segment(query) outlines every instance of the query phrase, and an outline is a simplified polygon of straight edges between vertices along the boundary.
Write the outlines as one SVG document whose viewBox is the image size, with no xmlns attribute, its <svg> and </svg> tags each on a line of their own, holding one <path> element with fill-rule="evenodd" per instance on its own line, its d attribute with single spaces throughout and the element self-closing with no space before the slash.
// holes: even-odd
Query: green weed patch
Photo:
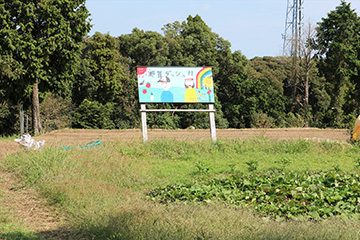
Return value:
<svg viewBox="0 0 360 240">
<path fill-rule="evenodd" d="M 306 184 L 318 186 L 318 196 L 321 192 L 326 200 L 339 193 L 343 199 L 328 203 L 328 208 L 339 208 L 341 212 L 332 214 L 352 216 L 359 211 L 349 209 L 360 204 L 348 204 L 349 199 L 355 199 L 357 180 L 353 185 L 349 179 L 358 179 L 360 148 L 349 144 L 332 142 L 326 143 L 301 140 L 297 141 L 274 141 L 264 138 L 220 141 L 215 145 L 208 141 L 194 143 L 181 141 L 154 141 L 147 144 L 124 142 L 107 142 L 95 148 L 85 149 L 76 148 L 66 152 L 60 147 L 46 147 L 40 151 L 24 151 L 8 156 L 0 163 L 0 167 L 17 175 L 24 185 L 35 188 L 53 204 L 65 212 L 69 222 L 69 230 L 74 236 L 81 233 L 86 239 L 215 239 L 223 240 L 236 239 L 337 239 L 360 239 L 360 220 L 356 217 L 328 217 L 330 214 L 322 214 L 319 205 L 315 205 L 316 212 L 310 209 L 315 200 L 309 191 Z M 165 186 L 176 195 L 169 199 L 164 195 L 171 193 L 165 189 L 159 190 L 159 196 L 152 196 L 157 201 L 151 201 L 143 196 L 152 189 Z M 16 230 L 3 229 L 7 222 L 0 229 L 0 239 L 15 239 Z M 331 181 L 316 180 L 316 174 L 330 180 L 331 173 L 335 175 L 333 183 L 333 192 L 327 192 L 326 187 L 331 186 Z M 306 219 L 325 219 L 320 221 L 272 221 L 277 218 Z M 304 206 L 297 206 L 301 202 L 297 197 L 307 194 L 311 196 Z M 295 208 L 303 212 L 293 213 Z M 290 199 L 291 190 L 295 195 Z M 347 190 L 354 193 L 346 195 Z M 183 204 L 183 200 L 191 203 Z M 344 201 L 344 207 L 339 202 Z M 292 201 L 294 206 L 289 207 Z"/>
<path fill-rule="evenodd" d="M 360 213 L 360 176 L 357 174 L 347 174 L 343 172 L 332 171 L 322 172 L 313 172 L 309 171 L 299 172 L 286 172 L 278 170 L 273 170 L 263 173 L 256 173 L 244 175 L 234 175 L 225 179 L 216 179 L 203 183 L 190 184 L 186 185 L 177 184 L 155 189 L 148 194 L 151 199 L 166 203 L 183 201 L 184 202 L 199 202 L 222 201 L 232 205 L 243 206 L 251 206 L 261 213 L 277 218 L 296 219 L 321 219 L 338 215 L 344 215 L 348 216 Z"/>
</svg>

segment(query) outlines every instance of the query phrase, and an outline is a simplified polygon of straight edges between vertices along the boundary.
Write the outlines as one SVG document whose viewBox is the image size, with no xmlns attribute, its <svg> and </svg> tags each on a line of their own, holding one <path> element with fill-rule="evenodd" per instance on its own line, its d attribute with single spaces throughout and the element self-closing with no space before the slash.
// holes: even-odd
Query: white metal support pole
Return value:
<svg viewBox="0 0 360 240">
<path fill-rule="evenodd" d="M 217 139 L 216 134 L 216 130 L 215 117 L 215 113 L 214 104 L 209 104 L 209 108 L 210 112 L 209 110 L 210 127 L 211 138 L 213 143 L 216 143 Z"/>
<path fill-rule="evenodd" d="M 146 111 L 146 104 L 141 104 L 141 113 L 142 129 L 143 141 L 145 144 L 148 140 L 147 126 Z"/>
<path fill-rule="evenodd" d="M 23 135 L 25 133 L 24 130 L 24 125 L 25 127 L 24 120 L 24 112 L 22 103 L 21 102 L 19 109 L 20 126 L 20 135 Z"/>
</svg>

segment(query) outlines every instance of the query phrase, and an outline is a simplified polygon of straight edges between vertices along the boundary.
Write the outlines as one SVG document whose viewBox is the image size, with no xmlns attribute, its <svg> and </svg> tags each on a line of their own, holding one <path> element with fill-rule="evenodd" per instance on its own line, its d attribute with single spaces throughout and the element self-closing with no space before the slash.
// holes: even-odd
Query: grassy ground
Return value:
<svg viewBox="0 0 360 240">
<path fill-rule="evenodd" d="M 17 135 L 8 135 L 6 136 L 0 135 L 0 141 L 10 140 L 14 140 L 15 139 L 20 137 Z"/>
<path fill-rule="evenodd" d="M 17 174 L 27 184 L 36 188 L 53 203 L 66 212 L 70 219 L 73 232 L 80 232 L 92 239 L 360 239 L 360 219 L 335 218 L 317 222 L 277 222 L 259 215 L 251 209 L 240 209 L 222 204 L 175 204 L 163 205 L 147 200 L 146 193 L 152 189 L 174 183 L 190 183 L 227 175 L 236 172 L 246 172 L 250 165 L 257 166 L 258 171 L 276 167 L 292 170 L 325 170 L 335 168 L 350 172 L 358 171 L 356 165 L 360 160 L 360 148 L 343 143 L 330 142 L 292 141 L 277 141 L 261 138 L 251 140 L 218 142 L 215 146 L 206 141 L 202 142 L 155 141 L 145 145 L 136 142 L 130 143 L 108 143 L 89 149 L 77 149 L 66 151 L 61 148 L 47 148 L 40 152 L 23 152 L 7 157 L 2 167 Z"/>
<path fill-rule="evenodd" d="M 36 235 L 36 234 L 31 232 L 30 230 L 23 226 L 23 225 L 19 219 L 15 218 L 12 209 L 7 208 L 2 204 L 4 203 L 3 199 L 4 193 L 3 193 L 0 188 L 0 239 L 9 240 L 35 240 L 39 239 Z M 0 136 L 0 141 L 7 141 L 16 137 L 8 136 L 9 137 Z M 0 181 L 4 181 L 3 180 L 0 176 Z M 1 153 L 0 155 L 0 160 L 1 158 Z"/>
<path fill-rule="evenodd" d="M 10 209 L 6 209 L 6 208 L 0 205 L 0 239 L 9 240 L 37 240 L 38 238 L 35 233 L 33 233 L 24 227 L 19 220 L 14 218 L 12 213 Z M 0 204 L 2 201 L 2 194 L 0 191 Z"/>
</svg>

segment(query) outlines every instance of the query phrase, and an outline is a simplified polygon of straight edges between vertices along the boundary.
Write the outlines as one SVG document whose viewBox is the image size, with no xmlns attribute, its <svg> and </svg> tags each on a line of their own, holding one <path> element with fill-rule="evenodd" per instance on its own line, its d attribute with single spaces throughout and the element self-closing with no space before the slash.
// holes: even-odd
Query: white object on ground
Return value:
<svg viewBox="0 0 360 240">
<path fill-rule="evenodd" d="M 32 138 L 30 134 L 25 134 L 20 137 L 21 138 L 15 139 L 15 143 L 16 142 L 23 146 L 28 150 L 34 149 L 32 150 L 38 150 L 44 146 L 45 142 L 45 140 L 37 141 Z"/>
</svg>

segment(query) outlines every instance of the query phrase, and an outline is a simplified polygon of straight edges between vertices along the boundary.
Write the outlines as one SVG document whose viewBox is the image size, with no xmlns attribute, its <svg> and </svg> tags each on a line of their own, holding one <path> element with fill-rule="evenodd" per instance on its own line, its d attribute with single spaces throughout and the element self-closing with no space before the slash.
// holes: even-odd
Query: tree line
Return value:
<svg viewBox="0 0 360 240">
<path fill-rule="evenodd" d="M 81 128 L 139 128 L 140 120 L 136 74 L 136 66 L 212 66 L 215 85 L 217 126 L 221 128 L 278 127 L 348 127 L 360 112 L 360 18 L 350 4 L 344 1 L 320 21 L 314 30 L 310 28 L 303 38 L 300 57 L 271 56 L 248 59 L 239 51 L 232 51 L 230 42 L 213 32 L 200 16 L 189 16 L 185 21 L 166 24 L 161 33 L 134 28 L 130 34 L 125 34 L 117 37 L 96 32 L 92 37 L 87 35 L 90 29 L 89 13 L 85 6 L 85 0 L 29 0 L 25 1 L 7 0 L 0 4 L 0 135 L 13 134 L 20 130 L 19 117 L 23 114 L 30 117 L 25 119 L 26 126 L 35 133 L 66 127 Z M 149 126 L 155 128 L 207 128 L 206 113 L 149 113 Z M 201 105 L 153 104 L 149 108 L 205 108 Z"/>
</svg>

